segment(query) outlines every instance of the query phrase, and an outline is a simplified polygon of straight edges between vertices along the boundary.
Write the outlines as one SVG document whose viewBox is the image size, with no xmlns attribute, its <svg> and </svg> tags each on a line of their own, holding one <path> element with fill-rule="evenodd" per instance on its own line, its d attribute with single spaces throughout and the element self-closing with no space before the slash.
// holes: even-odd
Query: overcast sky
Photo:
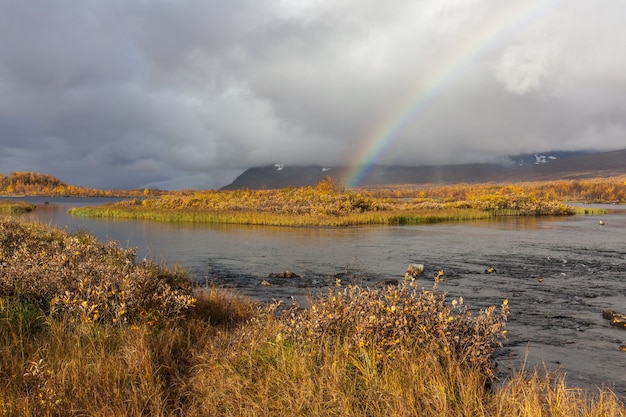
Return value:
<svg viewBox="0 0 626 417">
<path fill-rule="evenodd" d="M 51 174 L 70 184 L 100 188 L 216 188 L 229 183 L 247 167 L 278 163 L 338 165 L 357 162 L 366 149 L 385 142 L 377 163 L 422 164 L 497 161 L 508 155 L 555 150 L 612 150 L 626 147 L 626 1 L 604 0 L 199 0 L 0 0 L 0 172 L 29 171 Z"/>
</svg>

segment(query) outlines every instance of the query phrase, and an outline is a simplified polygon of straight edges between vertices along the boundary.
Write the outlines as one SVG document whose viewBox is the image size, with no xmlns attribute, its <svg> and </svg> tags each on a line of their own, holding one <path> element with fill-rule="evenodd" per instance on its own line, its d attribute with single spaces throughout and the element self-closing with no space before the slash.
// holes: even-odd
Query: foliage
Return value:
<svg viewBox="0 0 626 417">
<path fill-rule="evenodd" d="M 59 187 L 65 187 L 68 185 L 51 175 L 28 172 L 11 172 L 7 178 L 6 176 L 0 174 L 0 188 L 6 190 L 7 193 L 24 193 L 36 191 L 43 189 L 55 189 Z"/>
<path fill-rule="evenodd" d="M 380 289 L 368 289 L 357 287 L 336 288 L 303 311 L 293 307 L 285 312 L 282 320 L 284 337 L 305 343 L 315 352 L 329 336 L 347 340 L 348 348 L 357 352 L 361 350 L 373 350 L 378 361 L 396 357 L 399 353 L 409 353 L 424 350 L 438 352 L 443 356 L 453 355 L 459 362 L 475 367 L 489 377 L 493 377 L 489 361 L 495 347 L 499 345 L 509 311 L 506 299 L 498 312 L 493 305 L 476 316 L 472 314 L 461 298 L 452 300 L 450 304 L 446 304 L 446 295 L 438 290 L 436 281 L 432 291 L 418 290 L 414 281 L 406 281 L 397 286 L 390 286 Z"/>
<path fill-rule="evenodd" d="M 195 192 L 191 195 L 175 194 L 165 195 L 158 199 L 136 200 L 119 203 L 117 207 L 140 205 L 144 208 L 163 210 L 198 210 L 236 212 L 252 211 L 256 212 L 287 215 L 312 216 L 339 216 L 368 211 L 377 211 L 385 208 L 380 201 L 376 201 L 364 193 L 347 192 L 337 191 L 330 179 L 321 182 L 315 187 L 310 186 L 277 190 L 253 190 L 218 191 L 212 190 L 201 192 Z"/>
<path fill-rule="evenodd" d="M 420 186 L 408 186 L 380 187 L 370 190 L 374 196 L 384 198 L 414 198 L 424 201 L 470 201 L 494 194 L 506 194 L 513 190 L 529 195 L 533 195 L 542 200 L 571 201 L 593 203 L 626 203 L 626 176 L 618 177 L 562 180 L 533 182 L 533 181 L 510 184 L 489 183 L 483 184 L 455 184 L 451 185 L 427 184 Z"/>
<path fill-rule="evenodd" d="M 472 205 L 484 210 L 493 211 L 497 213 L 505 214 L 512 211 L 516 215 L 566 215 L 575 213 L 573 209 L 554 199 L 548 198 L 545 195 L 540 198 L 533 192 L 527 192 L 521 187 L 508 186 L 496 191 L 492 193 L 482 193 L 474 197 L 471 201 Z"/>
<path fill-rule="evenodd" d="M 2 200 L 0 203 L 0 214 L 18 214 L 28 212 L 34 210 L 36 206 L 27 202 L 19 201 Z"/>
<path fill-rule="evenodd" d="M 0 227 L 0 295 L 12 297 L 37 305 L 45 311 L 55 314 L 67 314 L 84 322 L 147 322 L 156 323 L 173 320 L 184 315 L 194 302 L 189 281 L 180 270 L 169 271 L 150 262 L 135 263 L 135 250 L 118 248 L 114 241 L 103 245 L 90 235 L 83 233 L 68 235 L 59 230 L 36 224 L 28 224 L 8 219 L 1 219 Z"/>
<path fill-rule="evenodd" d="M 140 190 L 100 190 L 87 187 L 82 187 L 68 184 L 50 175 L 30 172 L 11 172 L 7 177 L 0 172 L 0 194 L 11 195 L 46 196 L 80 196 L 103 197 L 123 196 L 127 197 L 134 196 L 139 196 L 158 195 L 161 191 L 148 189 Z"/>
<path fill-rule="evenodd" d="M 389 197 L 365 190 L 349 191 L 338 189 L 330 178 L 313 187 L 288 188 L 280 190 L 260 190 L 210 191 L 187 193 L 173 193 L 154 198 L 141 200 L 135 199 L 98 207 L 83 207 L 72 209 L 70 214 L 86 216 L 159 220 L 164 221 L 187 221 L 209 223 L 225 223 L 298 226 L 343 226 L 363 224 L 415 224 L 451 220 L 466 220 L 506 215 L 534 216 L 539 215 L 564 215 L 575 214 L 573 209 L 552 198 L 525 192 L 517 187 L 505 187 L 491 194 L 468 195 L 468 200 L 442 201 L 423 198 Z"/>
<path fill-rule="evenodd" d="M 485 196 L 501 193 L 507 193 L 506 189 L 512 187 L 525 194 L 534 196 L 540 200 L 572 201 L 594 203 L 626 203 L 626 176 L 603 178 L 589 178 L 535 182 L 531 181 L 511 184 L 488 183 L 482 184 L 456 184 L 452 185 L 432 184 L 376 187 L 369 189 L 345 190 L 336 184 L 332 177 L 328 177 L 316 186 L 283 189 L 283 205 L 276 204 L 275 190 L 252 191 L 248 190 L 224 191 L 210 190 L 202 191 L 198 190 L 164 191 L 146 188 L 142 190 L 102 190 L 68 184 L 50 175 L 17 171 L 6 176 L 0 173 L 0 195 L 90 196 L 101 197 L 121 196 L 142 198 L 168 195 L 166 199 L 157 203 L 145 203 L 149 206 L 179 208 L 176 203 L 182 203 L 184 208 L 201 208 L 219 210 L 258 210 L 262 208 L 269 212 L 288 214 L 344 214 L 348 211 L 368 211 L 385 209 L 385 200 L 412 199 L 423 203 L 432 201 L 439 205 L 454 202 L 472 202 Z M 336 198 L 337 193 L 343 195 L 341 200 Z M 307 198 L 312 196 L 313 200 L 307 204 Z M 246 204 L 248 198 L 254 199 Z M 398 209 L 396 201 L 393 208 Z M 141 200 L 134 200 L 136 205 Z"/>
<path fill-rule="evenodd" d="M 375 289 L 337 287 L 302 309 L 295 307 L 280 310 L 276 304 L 264 307 L 217 288 L 195 288 L 193 308 L 176 309 L 192 294 L 185 271 L 144 262 L 134 265 L 134 251 L 117 248 L 114 243 L 100 244 L 89 234 L 69 234 L 47 226 L 4 219 L 0 220 L 0 386 L 0 415 L 15 416 L 115 415 L 134 416 L 254 416 L 277 415 L 344 416 L 501 416 L 528 415 L 585 417 L 626 415 L 626 407 L 614 393 L 604 388 L 595 393 L 567 387 L 563 375 L 521 371 L 502 381 L 493 381 L 489 360 L 500 339 L 509 308 L 505 302 L 499 310 L 493 307 L 473 316 L 460 298 L 448 301 L 435 285 L 432 291 L 417 290 L 415 280 L 397 286 Z M 125 279 L 137 280 L 138 291 L 118 283 Z M 99 304 L 98 311 L 81 309 L 82 302 Z M 121 314 L 118 308 L 124 301 L 129 314 Z M 176 290 L 183 298 L 169 298 Z M 139 312 L 130 314 L 134 302 Z M 69 298 L 53 304 L 56 297 Z"/>
</svg>

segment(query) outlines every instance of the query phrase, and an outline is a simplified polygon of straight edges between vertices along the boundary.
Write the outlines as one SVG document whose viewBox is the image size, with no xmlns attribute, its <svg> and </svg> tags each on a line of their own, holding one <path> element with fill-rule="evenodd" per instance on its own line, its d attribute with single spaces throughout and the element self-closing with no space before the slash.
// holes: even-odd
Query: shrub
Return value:
<svg viewBox="0 0 626 417">
<path fill-rule="evenodd" d="M 158 323 L 174 320 L 185 315 L 188 309 L 195 305 L 190 281 L 181 270 L 170 271 L 151 262 L 135 263 L 136 250 L 119 248 L 116 242 L 102 244 L 89 234 L 81 233 L 70 235 L 60 230 L 37 224 L 26 224 L 15 220 L 5 219 L 0 221 L 0 295 L 35 304 L 44 311 L 54 314 L 67 314 L 84 322 L 133 323 L 139 322 Z"/>
<path fill-rule="evenodd" d="M 453 356 L 455 360 L 477 367 L 489 377 L 493 377 L 489 360 L 496 346 L 500 345 L 509 311 L 506 299 L 499 310 L 492 306 L 476 315 L 472 314 L 461 298 L 446 302 L 446 294 L 438 290 L 436 281 L 431 291 L 417 289 L 413 281 L 406 281 L 396 286 L 390 286 L 378 289 L 368 289 L 355 286 L 331 289 L 328 294 L 317 299 L 305 310 L 294 305 L 282 313 L 282 333 L 284 338 L 303 343 L 315 352 L 321 348 L 321 342 L 331 336 L 338 337 L 346 342 L 350 350 L 374 350 L 377 360 L 393 359 L 395 355 L 427 349 L 440 353 L 440 357 Z"/>
</svg>

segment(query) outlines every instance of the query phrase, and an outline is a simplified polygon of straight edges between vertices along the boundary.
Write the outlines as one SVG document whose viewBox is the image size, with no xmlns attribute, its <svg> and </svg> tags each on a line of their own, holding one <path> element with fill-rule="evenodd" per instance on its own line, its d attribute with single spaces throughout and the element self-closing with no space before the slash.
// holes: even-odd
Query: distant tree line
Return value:
<svg viewBox="0 0 626 417">
<path fill-rule="evenodd" d="M 426 200 L 449 201 L 447 202 L 479 199 L 501 195 L 520 194 L 532 195 L 539 199 L 556 199 L 560 201 L 569 201 L 591 203 L 626 203 L 626 176 L 619 177 L 563 180 L 531 182 L 520 182 L 512 184 L 495 183 L 477 184 L 460 184 L 448 185 L 432 184 L 419 187 L 412 186 L 379 188 L 373 191 L 373 195 L 380 197 L 413 198 Z"/>
<path fill-rule="evenodd" d="M 159 194 L 158 190 L 101 190 L 88 187 L 81 187 L 67 184 L 52 175 L 37 173 L 15 171 L 6 176 L 0 172 L 0 195 L 17 195 L 40 196 L 90 196 L 97 197 L 130 196 L 150 195 Z"/>
<path fill-rule="evenodd" d="M 494 183 L 478 184 L 462 184 L 446 185 L 434 184 L 419 186 L 390 186 L 344 193 L 330 176 L 314 187 L 304 187 L 298 195 L 290 195 L 292 199 L 302 198 L 310 203 L 311 194 L 319 197 L 320 208 L 326 211 L 334 209 L 341 211 L 349 207 L 372 203 L 371 197 L 416 199 L 423 201 L 432 201 L 447 202 L 492 199 L 499 196 L 526 195 L 539 200 L 575 201 L 593 203 L 626 203 L 626 176 L 606 178 L 564 180 L 533 182 L 522 182 L 511 184 Z M 199 190 L 165 191 L 151 189 L 135 190 L 102 190 L 70 185 L 48 174 L 15 171 L 6 176 L 0 173 L 0 195 L 61 196 L 125 197 L 156 196 L 167 194 L 176 196 L 193 195 Z M 340 207 L 334 207 L 328 199 L 335 194 L 345 194 Z M 250 198 L 248 190 L 243 190 L 244 195 L 237 199 L 240 203 Z M 203 201 L 211 194 L 225 194 L 213 190 L 203 197 Z M 295 201 L 289 201 L 288 205 L 293 210 Z"/>
</svg>

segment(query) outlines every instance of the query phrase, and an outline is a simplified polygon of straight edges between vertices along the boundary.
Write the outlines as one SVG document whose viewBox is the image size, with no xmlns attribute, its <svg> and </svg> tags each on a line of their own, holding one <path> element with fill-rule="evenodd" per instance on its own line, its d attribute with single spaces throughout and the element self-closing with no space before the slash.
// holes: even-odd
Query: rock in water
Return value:
<svg viewBox="0 0 626 417">
<path fill-rule="evenodd" d="M 285 272 L 271 273 L 269 274 L 268 278 L 298 278 L 301 277 L 297 274 L 293 272 L 289 271 L 283 271 Z"/>
<path fill-rule="evenodd" d="M 409 265 L 405 273 L 405 279 L 412 280 L 413 280 L 419 275 L 423 273 L 424 269 L 424 265 L 422 264 L 409 264 Z"/>
<path fill-rule="evenodd" d="M 610 324 L 617 327 L 621 328 L 626 329 L 626 314 L 625 314 L 610 310 L 605 310 L 602 314 L 603 318 L 610 320 Z"/>
</svg>

